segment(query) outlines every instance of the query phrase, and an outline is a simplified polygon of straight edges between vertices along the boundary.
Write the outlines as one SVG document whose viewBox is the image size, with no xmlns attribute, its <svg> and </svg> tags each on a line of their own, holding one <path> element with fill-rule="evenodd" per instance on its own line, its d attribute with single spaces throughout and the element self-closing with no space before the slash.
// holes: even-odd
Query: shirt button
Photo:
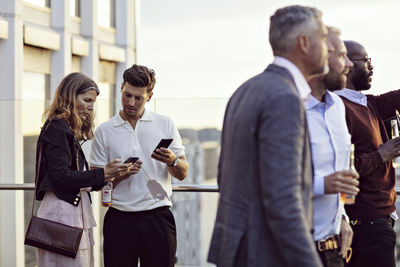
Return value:
<svg viewBox="0 0 400 267">
<path fill-rule="evenodd" d="M 76 201 L 75 200 L 74 205 L 77 205 L 78 202 Z"/>
<path fill-rule="evenodd" d="M 75 198 L 75 201 L 78 201 L 79 199 L 80 198 Z"/>
</svg>

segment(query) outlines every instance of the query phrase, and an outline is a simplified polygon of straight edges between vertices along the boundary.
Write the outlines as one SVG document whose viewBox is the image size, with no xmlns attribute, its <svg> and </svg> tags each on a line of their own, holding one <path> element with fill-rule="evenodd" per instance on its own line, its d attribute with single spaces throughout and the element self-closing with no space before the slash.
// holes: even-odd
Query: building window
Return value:
<svg viewBox="0 0 400 267">
<path fill-rule="evenodd" d="M 98 0 L 97 4 L 98 10 L 98 25 L 103 27 L 110 28 L 114 28 L 115 26 L 115 0 Z"/>
<path fill-rule="evenodd" d="M 95 113 L 95 125 L 97 126 L 111 118 L 115 113 L 115 98 L 114 94 L 115 88 L 115 84 L 102 82 L 98 82 L 97 84 L 99 88 L 100 92 L 100 95 L 98 96 L 96 100 Z"/>
<path fill-rule="evenodd" d="M 79 56 L 72 55 L 71 60 L 71 72 L 81 72 L 81 57 Z"/>
<path fill-rule="evenodd" d="M 23 74 L 22 85 L 22 94 L 23 104 L 22 109 L 23 119 L 22 128 L 24 136 L 27 135 L 38 135 L 40 131 L 40 128 L 43 124 L 42 120 L 42 116 L 45 108 L 48 104 L 45 100 L 49 98 L 49 75 L 42 73 L 38 73 L 25 71 Z"/>
<path fill-rule="evenodd" d="M 79 17 L 81 16 L 80 11 L 80 0 L 70 0 L 70 16 L 73 17 Z"/>
<path fill-rule="evenodd" d="M 34 5 L 36 5 L 42 7 L 50 7 L 50 0 L 25 0 L 23 1 Z"/>
<path fill-rule="evenodd" d="M 100 90 L 100 94 L 97 99 L 96 104 L 97 105 L 96 110 L 96 115 L 95 119 L 96 125 L 98 125 L 103 122 L 107 120 L 115 114 L 115 93 L 116 87 L 115 83 L 116 63 L 108 61 L 100 60 L 99 63 L 99 70 L 98 85 Z"/>
</svg>

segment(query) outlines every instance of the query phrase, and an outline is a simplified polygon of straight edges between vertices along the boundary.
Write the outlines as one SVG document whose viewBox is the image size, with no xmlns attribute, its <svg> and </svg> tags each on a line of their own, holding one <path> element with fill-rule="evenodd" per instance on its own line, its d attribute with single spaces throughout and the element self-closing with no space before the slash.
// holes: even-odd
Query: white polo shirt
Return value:
<svg viewBox="0 0 400 267">
<path fill-rule="evenodd" d="M 136 174 L 121 182 L 112 192 L 112 207 L 124 211 L 139 211 L 148 210 L 164 206 L 172 206 L 171 201 L 167 198 L 156 201 L 152 196 L 146 185 L 148 180 L 143 170 L 144 169 L 151 179 L 157 180 L 170 197 L 172 195 L 171 178 L 166 164 L 151 158 L 152 153 L 161 139 L 173 138 L 173 141 L 169 147 L 178 157 L 184 156 L 184 147 L 177 129 L 171 119 L 165 116 L 145 110 L 143 116 L 138 120 L 135 131 L 128 122 L 123 120 L 118 112 L 114 117 L 98 126 L 96 130 L 92 145 L 90 160 L 90 165 L 94 167 L 103 167 L 111 160 L 118 158 L 124 161 L 130 157 L 139 157 L 142 162 L 142 169 Z"/>
</svg>

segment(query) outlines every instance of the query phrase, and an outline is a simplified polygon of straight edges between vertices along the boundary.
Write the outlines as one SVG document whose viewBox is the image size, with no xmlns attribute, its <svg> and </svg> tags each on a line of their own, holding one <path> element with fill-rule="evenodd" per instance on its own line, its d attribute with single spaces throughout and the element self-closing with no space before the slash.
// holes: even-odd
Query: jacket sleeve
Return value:
<svg viewBox="0 0 400 267">
<path fill-rule="evenodd" d="M 67 190 L 78 190 L 82 188 L 90 186 L 96 188 L 104 184 L 104 170 L 100 169 L 83 171 L 78 171 L 73 167 L 76 163 L 76 155 L 72 155 L 70 145 L 68 139 L 68 133 L 59 128 L 61 121 L 53 121 L 49 126 L 43 137 L 45 157 L 47 162 L 47 169 L 46 171 L 50 179 L 54 186 L 60 189 L 64 188 Z"/>
<path fill-rule="evenodd" d="M 387 93 L 375 96 L 373 95 L 367 95 L 369 101 L 373 101 L 378 109 L 379 113 L 383 120 L 386 120 L 394 116 L 395 116 L 395 109 L 397 109 L 400 113 L 400 90 L 395 90 Z"/>
<path fill-rule="evenodd" d="M 383 162 L 381 156 L 377 150 L 370 152 L 364 153 L 360 153 L 358 147 L 356 140 L 354 138 L 355 133 L 359 132 L 359 129 L 357 129 L 357 124 L 358 118 L 350 109 L 346 107 L 346 120 L 349 132 L 352 136 L 352 141 L 355 145 L 355 167 L 360 176 L 360 177 L 367 176 L 374 172 L 378 167 L 382 166 Z"/>
<path fill-rule="evenodd" d="M 285 93 L 270 97 L 263 106 L 259 122 L 259 163 L 261 190 L 265 220 L 277 247 L 285 261 L 285 266 L 321 266 L 315 247 L 311 232 L 311 226 L 306 216 L 302 194 L 303 180 L 303 150 L 306 131 L 303 104 L 297 95 Z M 304 177 L 309 180 L 310 187 L 312 177 Z"/>
<path fill-rule="evenodd" d="M 367 176 L 373 173 L 378 167 L 382 166 L 383 162 L 381 157 L 378 151 L 377 150 L 369 153 L 355 153 L 355 167 L 360 176 L 360 177 Z"/>
</svg>

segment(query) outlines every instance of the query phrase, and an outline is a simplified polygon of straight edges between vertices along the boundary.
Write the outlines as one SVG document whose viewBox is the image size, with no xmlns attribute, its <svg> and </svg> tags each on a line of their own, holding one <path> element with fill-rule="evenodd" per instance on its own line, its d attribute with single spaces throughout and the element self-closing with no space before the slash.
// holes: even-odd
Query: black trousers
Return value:
<svg viewBox="0 0 400 267">
<path fill-rule="evenodd" d="M 376 219 L 369 221 L 361 221 L 361 223 L 356 225 L 351 225 L 354 233 L 352 245 L 353 253 L 351 260 L 345 267 L 395 267 L 395 257 L 394 252 L 396 241 L 396 234 L 393 229 L 394 220 L 389 217 L 385 218 Z"/>
<path fill-rule="evenodd" d="M 324 267 L 343 267 L 344 265 L 344 260 L 340 254 L 339 256 L 340 250 L 338 249 L 333 249 L 335 250 L 330 250 L 324 251 L 322 252 L 318 251 L 319 255 Z"/>
<path fill-rule="evenodd" d="M 176 259 L 176 230 L 175 221 L 172 213 L 168 207 L 163 207 L 148 211 L 132 212 L 125 212 L 110 207 L 107 212 L 104 219 L 103 233 L 104 237 L 104 261 L 105 267 L 130 267 L 137 266 L 140 259 L 140 267 L 169 267 L 174 266 Z"/>
</svg>

